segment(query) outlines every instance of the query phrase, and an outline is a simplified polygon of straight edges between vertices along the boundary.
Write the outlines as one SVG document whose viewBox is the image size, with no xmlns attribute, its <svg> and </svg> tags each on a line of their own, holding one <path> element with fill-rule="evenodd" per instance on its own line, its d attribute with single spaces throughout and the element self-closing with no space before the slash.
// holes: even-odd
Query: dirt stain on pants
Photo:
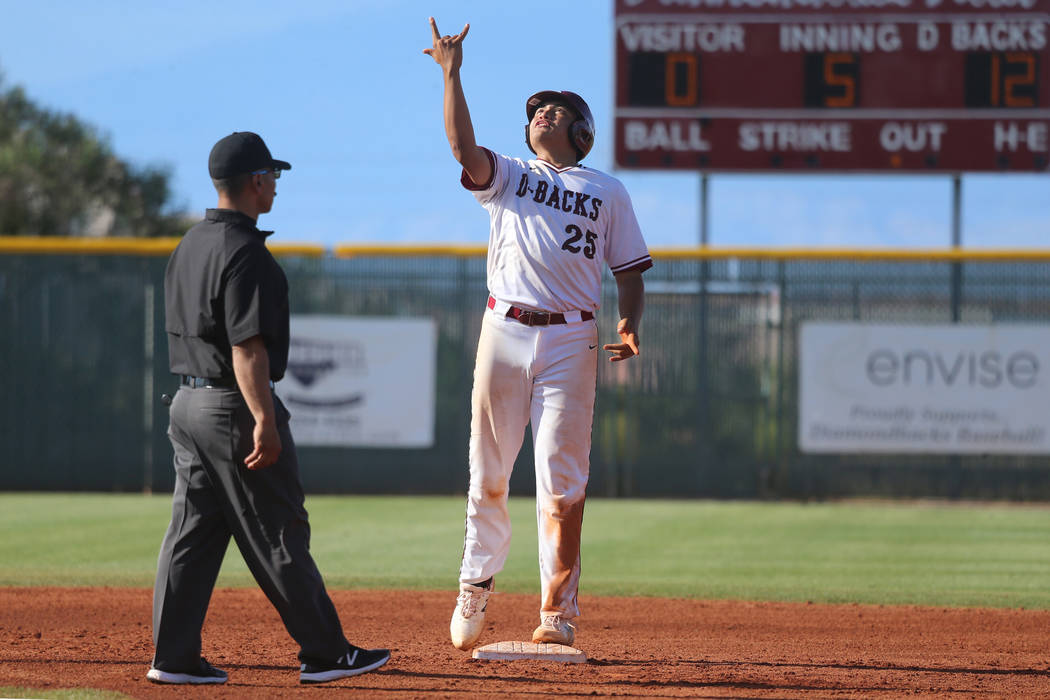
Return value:
<svg viewBox="0 0 1050 700">
<path fill-rule="evenodd" d="M 556 501 L 546 504 L 538 504 L 537 511 L 539 532 L 541 579 L 541 614 L 560 614 L 571 619 L 578 616 L 577 594 L 581 570 L 580 548 L 585 500 L 567 504 Z"/>
</svg>

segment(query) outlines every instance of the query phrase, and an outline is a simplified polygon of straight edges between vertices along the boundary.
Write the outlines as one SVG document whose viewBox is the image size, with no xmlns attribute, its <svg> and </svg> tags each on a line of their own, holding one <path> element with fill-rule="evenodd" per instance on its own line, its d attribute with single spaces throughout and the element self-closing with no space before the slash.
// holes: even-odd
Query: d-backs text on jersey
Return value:
<svg viewBox="0 0 1050 700">
<path fill-rule="evenodd" d="M 587 194 L 566 189 L 561 191 L 557 185 L 552 185 L 542 179 L 532 182 L 527 173 L 523 173 L 515 194 L 522 198 L 531 194 L 534 201 L 556 209 L 588 218 L 593 221 L 597 221 L 602 200 Z"/>
</svg>

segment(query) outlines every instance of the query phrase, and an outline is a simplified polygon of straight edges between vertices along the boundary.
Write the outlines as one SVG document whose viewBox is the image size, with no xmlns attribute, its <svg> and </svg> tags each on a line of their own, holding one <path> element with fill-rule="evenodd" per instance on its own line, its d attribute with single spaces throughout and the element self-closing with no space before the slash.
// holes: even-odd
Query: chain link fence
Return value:
<svg viewBox="0 0 1050 700">
<path fill-rule="evenodd" d="M 641 357 L 625 363 L 600 363 L 589 489 L 591 496 L 741 498 L 925 497 L 1050 500 L 1050 461 L 1047 457 L 922 455 L 806 455 L 797 450 L 797 336 L 801 321 L 855 320 L 885 323 L 1050 323 L 1050 255 L 843 253 L 694 250 L 654 254 L 655 266 L 645 274 L 647 292 Z M 169 490 L 173 483 L 166 410 L 159 397 L 177 388 L 168 370 L 163 318 L 163 274 L 168 247 L 141 251 L 71 252 L 26 249 L 0 249 L 0 439 L 5 447 L 0 466 L 0 488 L 8 490 Z M 275 246 L 290 281 L 292 314 L 433 318 L 438 331 L 435 444 L 427 449 L 299 448 L 303 485 L 311 492 L 396 493 L 465 493 L 473 360 L 486 298 L 484 250 L 337 249 L 335 254 Z M 613 341 L 616 319 L 616 283 L 607 275 L 599 321 L 602 342 Z M 531 436 L 527 432 L 511 485 L 514 494 L 533 491 Z"/>
</svg>

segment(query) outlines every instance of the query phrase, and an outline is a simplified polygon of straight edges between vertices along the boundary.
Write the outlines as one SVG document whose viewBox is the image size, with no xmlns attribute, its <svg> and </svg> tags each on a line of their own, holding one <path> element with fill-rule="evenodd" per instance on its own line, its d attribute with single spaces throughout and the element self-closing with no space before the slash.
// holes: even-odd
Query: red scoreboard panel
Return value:
<svg viewBox="0 0 1050 700">
<path fill-rule="evenodd" d="M 616 160 L 618 167 L 715 171 L 897 171 L 906 172 L 1047 171 L 1050 160 L 1050 0 L 615 0 L 616 57 Z"/>
</svg>

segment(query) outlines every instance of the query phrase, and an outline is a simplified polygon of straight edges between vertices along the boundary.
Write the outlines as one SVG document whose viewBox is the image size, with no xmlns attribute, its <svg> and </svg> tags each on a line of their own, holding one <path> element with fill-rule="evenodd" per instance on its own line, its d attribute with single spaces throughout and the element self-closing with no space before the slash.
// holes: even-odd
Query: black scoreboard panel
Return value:
<svg viewBox="0 0 1050 700">
<path fill-rule="evenodd" d="M 1050 0 L 853 0 L 770 1 L 696 0 L 618 0 L 616 6 L 616 154 L 619 167 L 718 170 L 756 170 L 1047 171 L 1050 143 Z"/>
</svg>

